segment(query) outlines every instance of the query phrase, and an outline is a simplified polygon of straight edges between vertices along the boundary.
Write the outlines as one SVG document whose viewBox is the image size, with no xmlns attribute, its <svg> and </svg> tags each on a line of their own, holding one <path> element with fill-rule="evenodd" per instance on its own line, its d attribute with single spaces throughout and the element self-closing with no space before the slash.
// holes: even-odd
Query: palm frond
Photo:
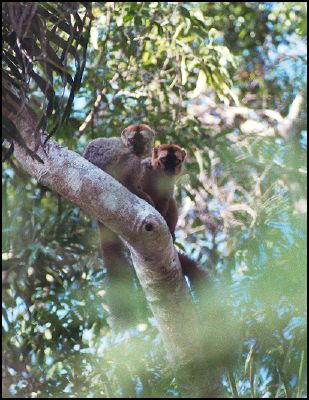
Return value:
<svg viewBox="0 0 309 400">
<path fill-rule="evenodd" d="M 39 111 L 39 121 L 34 133 L 36 139 L 36 150 L 40 144 L 40 130 L 46 130 L 48 121 L 52 121 L 49 138 L 62 123 L 68 119 L 76 91 L 80 86 L 86 60 L 86 53 L 89 40 L 92 17 L 91 10 L 91 3 L 79 2 L 3 2 L 2 8 L 3 65 L 2 70 L 2 85 L 5 89 L 4 93 L 12 95 L 19 100 L 20 104 L 33 108 L 32 95 L 36 90 L 40 91 L 44 100 Z M 26 146 L 17 129 L 13 129 L 14 123 L 4 114 L 3 119 L 3 138 L 10 143 L 16 141 L 19 145 Z M 62 95 L 57 97 L 56 90 L 62 89 Z M 10 155 L 14 146 L 10 146 Z"/>
</svg>

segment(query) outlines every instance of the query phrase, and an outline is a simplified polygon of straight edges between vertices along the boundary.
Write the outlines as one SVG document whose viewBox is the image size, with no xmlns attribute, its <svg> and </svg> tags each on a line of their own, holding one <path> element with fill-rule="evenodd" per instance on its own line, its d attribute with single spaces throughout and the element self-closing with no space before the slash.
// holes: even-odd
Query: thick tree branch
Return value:
<svg viewBox="0 0 309 400">
<path fill-rule="evenodd" d="M 144 201 L 138 198 L 110 176 L 74 152 L 57 144 L 54 140 L 50 139 L 45 146 L 38 149 L 38 154 L 43 159 L 44 165 L 34 159 L 22 148 L 16 144 L 15 149 L 15 156 L 25 171 L 44 185 L 80 207 L 91 216 L 103 223 L 109 228 L 118 234 L 125 242 L 130 250 L 135 269 L 157 323 L 168 354 L 174 366 L 181 368 L 187 365 L 197 365 L 201 351 L 200 327 L 193 303 L 183 279 L 177 253 L 173 245 L 171 236 L 164 220 L 156 210 Z M 25 107 L 21 111 L 13 98 L 8 98 L 4 112 L 12 120 L 30 148 L 34 147 L 32 132 L 37 123 L 33 112 Z M 190 379 L 196 379 L 196 397 L 213 396 L 219 384 L 213 385 L 212 378 L 206 379 L 201 372 Z"/>
</svg>

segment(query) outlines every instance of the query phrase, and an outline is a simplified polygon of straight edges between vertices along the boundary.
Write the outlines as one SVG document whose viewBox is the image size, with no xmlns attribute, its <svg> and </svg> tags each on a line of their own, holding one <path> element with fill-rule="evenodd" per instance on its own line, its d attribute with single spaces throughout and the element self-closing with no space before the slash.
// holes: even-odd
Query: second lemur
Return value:
<svg viewBox="0 0 309 400">
<path fill-rule="evenodd" d="M 86 159 L 99 168 L 106 172 L 121 183 L 130 191 L 151 204 L 153 204 L 150 198 L 141 188 L 141 159 L 151 154 L 151 149 L 153 144 L 155 133 L 148 125 L 142 124 L 133 124 L 123 130 L 120 137 L 107 138 L 103 137 L 95 139 L 88 143 L 83 155 Z"/>
<path fill-rule="evenodd" d="M 178 219 L 178 210 L 176 202 L 173 196 L 174 192 L 175 182 L 177 176 L 181 171 L 182 165 L 186 157 L 186 151 L 177 145 L 162 144 L 153 149 L 151 158 L 147 158 L 142 161 L 143 172 L 142 179 L 142 185 L 143 191 L 150 195 L 155 207 L 164 218 L 168 226 L 174 241 L 175 241 L 175 230 Z M 206 279 L 206 272 L 199 268 L 196 262 L 186 255 L 182 253 L 178 252 L 179 259 L 183 272 L 189 279 L 193 286 L 198 286 L 202 281 Z"/>
<path fill-rule="evenodd" d="M 143 124 L 133 124 L 123 130 L 120 137 L 104 138 L 98 138 L 91 141 L 87 146 L 84 153 L 84 157 L 90 162 L 110 175 L 117 180 L 129 190 L 152 205 L 154 205 L 149 195 L 142 190 L 141 182 L 142 170 L 141 162 L 142 158 L 150 155 L 154 140 L 155 134 L 154 130 L 147 125 Z M 119 289 L 109 291 L 109 306 L 111 310 L 111 314 L 117 323 L 129 322 L 133 312 L 131 305 L 134 301 L 135 295 L 130 285 L 128 285 L 132 278 L 130 264 L 128 260 L 124 245 L 116 233 L 111 230 L 106 226 L 98 221 L 100 240 L 101 253 L 107 272 L 108 279 L 115 284 L 119 285 Z M 123 296 L 118 296 L 120 291 Z"/>
<path fill-rule="evenodd" d="M 84 157 L 90 162 L 109 174 L 121 183 L 129 190 L 152 205 L 154 204 L 149 195 L 142 190 L 141 180 L 142 176 L 142 169 L 141 160 L 150 154 L 154 139 L 155 133 L 148 125 L 142 124 L 133 124 L 123 130 L 120 137 L 104 138 L 98 138 L 91 141 L 87 146 L 84 152 Z M 110 266 L 116 263 L 113 258 L 117 256 L 123 246 L 117 235 L 105 226 L 98 222 L 102 254 L 104 261 L 111 259 Z"/>
</svg>

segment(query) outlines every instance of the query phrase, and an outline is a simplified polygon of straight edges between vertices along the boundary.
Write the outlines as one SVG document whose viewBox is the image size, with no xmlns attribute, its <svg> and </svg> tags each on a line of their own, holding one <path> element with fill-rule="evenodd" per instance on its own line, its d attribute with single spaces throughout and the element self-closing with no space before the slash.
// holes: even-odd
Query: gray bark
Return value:
<svg viewBox="0 0 309 400">
<path fill-rule="evenodd" d="M 34 159 L 21 147 L 15 142 L 15 156 L 24 170 L 39 182 L 83 209 L 87 214 L 103 223 L 122 238 L 129 248 L 137 275 L 158 325 L 169 359 L 178 370 L 183 370 L 189 365 L 194 372 L 187 383 L 184 377 L 181 383 L 190 397 L 213 397 L 219 384 L 212 382 L 212 378 L 206 379 L 202 372 L 203 368 L 200 360 L 201 346 L 200 326 L 193 303 L 183 279 L 177 253 L 167 226 L 163 218 L 153 207 L 130 192 L 113 178 L 74 152 L 50 139 L 45 146 L 41 145 L 36 152 L 44 160 L 43 164 Z M 36 124 L 35 114 L 25 107 L 20 111 L 16 102 L 8 98 L 4 112 L 14 122 L 30 149 L 35 149 L 34 131 Z M 45 137 L 44 133 L 41 138 L 42 144 Z"/>
</svg>

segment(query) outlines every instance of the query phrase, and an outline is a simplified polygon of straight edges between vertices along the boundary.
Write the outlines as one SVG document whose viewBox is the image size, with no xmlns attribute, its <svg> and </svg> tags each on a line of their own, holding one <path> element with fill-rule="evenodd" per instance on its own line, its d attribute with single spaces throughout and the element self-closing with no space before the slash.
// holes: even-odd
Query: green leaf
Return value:
<svg viewBox="0 0 309 400">
<path fill-rule="evenodd" d="M 191 17 L 191 15 L 188 9 L 182 6 L 179 6 L 178 9 L 180 11 L 181 15 L 185 17 L 190 19 Z"/>
</svg>

